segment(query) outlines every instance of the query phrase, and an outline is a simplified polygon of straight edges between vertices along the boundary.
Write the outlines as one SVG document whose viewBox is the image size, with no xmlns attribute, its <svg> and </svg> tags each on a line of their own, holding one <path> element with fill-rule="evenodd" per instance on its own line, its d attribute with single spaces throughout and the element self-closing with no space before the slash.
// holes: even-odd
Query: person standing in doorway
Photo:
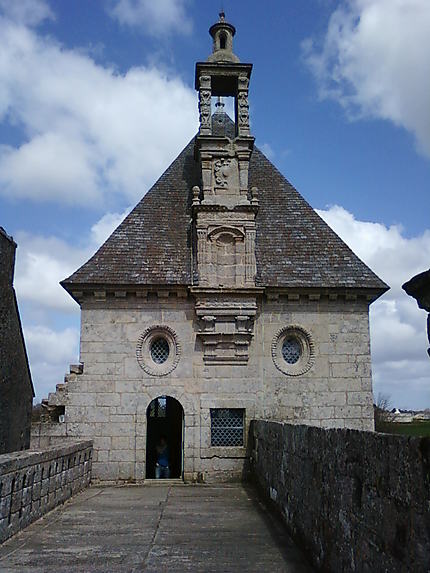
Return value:
<svg viewBox="0 0 430 573">
<path fill-rule="evenodd" d="M 155 475 L 156 479 L 167 479 L 170 477 L 169 458 L 169 453 L 166 436 L 162 435 L 159 440 L 156 447 L 156 458 Z"/>
</svg>

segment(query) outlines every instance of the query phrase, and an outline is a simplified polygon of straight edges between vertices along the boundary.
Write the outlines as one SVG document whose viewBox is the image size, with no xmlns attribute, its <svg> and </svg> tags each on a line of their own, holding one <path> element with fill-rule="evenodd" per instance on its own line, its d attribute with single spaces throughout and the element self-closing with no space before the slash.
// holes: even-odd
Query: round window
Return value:
<svg viewBox="0 0 430 573">
<path fill-rule="evenodd" d="M 309 370 L 312 366 L 314 361 L 314 348 L 311 336 L 308 332 L 301 327 L 293 325 L 285 327 L 279 330 L 272 342 L 272 357 L 275 365 L 282 373 L 292 376 L 298 376 L 303 374 Z"/>
<path fill-rule="evenodd" d="M 170 327 L 163 325 L 155 325 L 146 329 L 139 338 L 136 350 L 136 356 L 140 366 L 148 374 L 154 376 L 163 376 L 168 374 L 175 369 L 179 361 L 181 349 L 176 333 Z"/>
<path fill-rule="evenodd" d="M 298 339 L 290 336 L 285 338 L 282 345 L 282 355 L 284 360 L 289 364 L 293 364 L 297 363 L 300 358 L 302 351 L 301 345 Z"/>
<path fill-rule="evenodd" d="M 151 343 L 150 350 L 151 357 L 153 361 L 157 364 L 163 364 L 168 359 L 169 355 L 169 344 L 167 340 L 162 337 L 158 337 Z"/>
</svg>

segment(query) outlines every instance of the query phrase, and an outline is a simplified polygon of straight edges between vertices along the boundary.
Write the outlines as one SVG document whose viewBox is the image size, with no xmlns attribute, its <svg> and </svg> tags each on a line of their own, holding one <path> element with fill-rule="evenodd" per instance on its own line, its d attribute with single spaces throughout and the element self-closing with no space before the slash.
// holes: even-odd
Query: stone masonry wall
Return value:
<svg viewBox="0 0 430 573">
<path fill-rule="evenodd" d="M 38 424 L 31 439 L 37 444 L 45 445 L 52 439 L 94 439 L 93 479 L 105 481 L 142 481 L 146 475 L 146 412 L 151 400 L 164 394 L 177 399 L 184 409 L 184 477 L 188 480 L 202 479 L 206 481 L 240 479 L 247 461 L 246 441 L 250 419 L 265 418 L 317 425 L 373 429 L 373 417 L 367 301 L 323 300 L 310 300 L 308 296 L 280 297 L 276 300 L 259 300 L 253 337 L 249 349 L 248 364 L 209 364 L 204 362 L 193 297 L 159 296 L 152 293 L 146 297 L 113 297 L 98 301 L 90 300 L 82 304 L 80 360 L 83 364 L 83 372 L 67 375 L 67 382 L 48 398 L 51 405 L 65 405 L 65 423 Z M 177 366 L 166 375 L 151 375 L 142 368 L 136 356 L 137 342 L 146 329 L 159 325 L 169 327 L 176 335 L 180 348 Z M 312 366 L 303 375 L 288 375 L 276 368 L 272 354 L 272 344 L 281 328 L 296 324 L 310 334 L 314 351 Z M 211 447 L 210 408 L 245 408 L 245 442 L 243 447 Z"/>
<path fill-rule="evenodd" d="M 253 476 L 265 494 L 276 505 L 293 537 L 303 547 L 319 570 L 330 572 L 385 573 L 425 573 L 429 572 L 430 540 L 430 438 L 417 438 L 341 429 L 328 430 L 307 426 L 291 425 L 260 420 L 252 422 L 250 433 L 251 465 Z"/>
<path fill-rule="evenodd" d="M 300 296 L 295 300 L 284 295 L 275 300 L 262 300 L 261 305 L 261 314 L 256 326 L 256 339 L 259 343 L 258 349 L 264 397 L 261 414 L 261 418 L 331 428 L 335 427 L 374 430 L 372 381 L 368 309 L 366 301 L 324 297 L 313 300 L 309 297 Z M 277 369 L 272 358 L 271 345 L 278 331 L 289 324 L 304 328 L 311 338 L 314 350 L 314 362 L 310 370 L 300 376 L 289 376 Z"/>
<path fill-rule="evenodd" d="M 0 456 L 0 544 L 13 535 L 84 488 L 90 483 L 92 455 L 92 445 L 90 441 L 48 448 L 42 451 L 35 451 L 17 452 Z"/>
<path fill-rule="evenodd" d="M 33 390 L 19 314 L 13 283 L 16 243 L 0 228 L 0 454 L 28 448 L 30 443 L 30 434 Z"/>
</svg>

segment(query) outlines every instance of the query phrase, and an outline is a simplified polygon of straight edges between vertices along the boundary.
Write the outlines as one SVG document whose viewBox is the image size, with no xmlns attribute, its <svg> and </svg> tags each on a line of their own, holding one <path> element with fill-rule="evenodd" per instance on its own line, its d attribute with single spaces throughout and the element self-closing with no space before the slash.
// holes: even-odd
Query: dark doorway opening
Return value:
<svg viewBox="0 0 430 573">
<path fill-rule="evenodd" d="M 150 403 L 147 409 L 147 440 L 146 463 L 146 479 L 155 479 L 155 469 L 157 458 L 157 454 L 156 449 L 162 436 L 166 437 L 168 446 L 170 475 L 171 478 L 181 478 L 183 471 L 183 439 L 184 413 L 181 404 L 174 398 L 167 396 L 159 396 Z"/>
</svg>

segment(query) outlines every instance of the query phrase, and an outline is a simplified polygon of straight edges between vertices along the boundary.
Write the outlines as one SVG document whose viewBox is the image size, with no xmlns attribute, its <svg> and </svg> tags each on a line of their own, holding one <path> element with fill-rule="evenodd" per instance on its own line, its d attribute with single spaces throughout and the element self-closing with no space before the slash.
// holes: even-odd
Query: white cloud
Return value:
<svg viewBox="0 0 430 573">
<path fill-rule="evenodd" d="M 264 155 L 271 160 L 273 160 L 275 156 L 275 153 L 273 149 L 269 143 L 263 143 L 263 144 L 259 146 Z"/>
<path fill-rule="evenodd" d="M 102 206 L 111 195 L 120 194 L 132 203 L 138 199 L 170 163 L 197 130 L 197 105 L 194 91 L 173 74 L 151 67 L 135 67 L 123 74 L 97 64 L 88 55 L 63 48 L 52 39 L 39 36 L 36 32 L 5 17 L 0 17 L 0 122 L 11 125 L 22 133 L 23 140 L 20 146 L 4 145 L 0 147 L 0 194 L 19 200 L 25 198 L 87 206 Z"/>
<path fill-rule="evenodd" d="M 401 285 L 414 275 L 427 269 L 430 263 L 430 230 L 426 230 L 422 235 L 410 238 L 404 236 L 402 227 L 396 226 L 387 227 L 382 224 L 356 220 L 353 215 L 341 207 L 334 206 L 326 210 L 318 210 L 319 214 L 369 267 L 381 277 L 392 289 L 371 306 L 371 338 L 375 396 L 380 392 L 391 395 L 393 404 L 399 407 L 421 408 L 430 406 L 430 361 L 427 354 L 426 313 L 418 308 L 416 302 L 402 290 Z"/>
<path fill-rule="evenodd" d="M 430 83 L 430 2 L 426 0 L 350 0 L 340 5 L 331 15 L 322 47 L 318 47 L 308 38 L 303 44 L 305 58 L 319 83 L 321 97 L 336 99 L 350 115 L 380 118 L 389 120 L 411 132 L 415 137 L 420 151 L 430 157 L 430 107 L 429 103 Z"/>
<path fill-rule="evenodd" d="M 415 274 L 422 271 L 428 266 L 430 258 L 430 229 L 425 231 L 422 235 L 410 238 L 404 236 L 402 227 L 398 225 L 387 227 L 380 223 L 367 222 L 356 220 L 354 215 L 339 206 L 332 206 L 329 210 L 317 211 L 324 219 L 348 244 L 356 254 L 360 257 L 385 281 L 391 286 L 392 290 L 389 296 L 397 295 L 401 291 L 401 285 Z"/>
<path fill-rule="evenodd" d="M 121 24 L 140 29 L 153 36 L 162 36 L 171 32 L 189 34 L 192 29 L 192 22 L 186 13 L 186 6 L 189 0 L 112 0 L 109 12 L 113 18 L 117 19 Z"/>
<path fill-rule="evenodd" d="M 38 401 L 47 396 L 49 392 L 55 391 L 56 384 L 63 382 L 64 376 L 68 364 L 76 363 L 78 359 L 79 349 L 79 331 L 75 328 L 68 328 L 57 331 L 42 326 L 24 327 L 24 333 L 26 344 L 36 395 Z"/>
<path fill-rule="evenodd" d="M 54 15 L 48 4 L 43 0 L 0 0 L 0 11 L 12 20 L 27 25 L 34 26 L 46 19 L 54 19 Z"/>
<path fill-rule="evenodd" d="M 107 213 L 98 221 L 91 227 L 91 240 L 94 245 L 99 246 L 106 241 L 106 240 L 111 234 L 119 225 L 130 211 L 131 208 L 126 210 L 122 213 Z"/>
<path fill-rule="evenodd" d="M 90 233 L 84 246 L 73 246 L 58 238 L 33 235 L 28 233 L 22 232 L 17 233 L 16 238 L 18 245 L 15 279 L 15 286 L 19 300 L 35 304 L 39 309 L 52 310 L 74 313 L 78 310 L 77 305 L 59 283 L 78 269 L 99 247 L 106 240 L 127 214 L 128 210 L 122 213 L 107 213 L 91 227 Z"/>
<path fill-rule="evenodd" d="M 15 285 L 19 301 L 33 303 L 40 308 L 70 312 L 77 312 L 76 304 L 60 285 L 59 282 L 74 272 L 88 257 L 90 253 L 89 249 L 80 249 L 69 245 L 58 238 L 37 236 L 20 232 L 16 236 L 18 247 L 16 264 Z"/>
<path fill-rule="evenodd" d="M 18 245 L 15 278 L 15 286 L 19 303 L 21 308 L 25 336 L 33 380 L 38 400 L 47 396 L 48 392 L 55 390 L 55 384 L 61 382 L 69 363 L 77 362 L 79 354 L 79 330 L 76 326 L 60 329 L 55 329 L 43 323 L 51 323 L 59 319 L 73 325 L 79 323 L 79 307 L 65 290 L 58 283 L 71 274 L 94 253 L 126 216 L 127 212 L 120 213 L 107 213 L 92 226 L 85 245 L 81 247 L 73 246 L 58 238 L 32 235 L 24 232 L 17 233 L 16 238 Z"/>
<path fill-rule="evenodd" d="M 79 343 L 79 334 L 75 329 L 69 328 L 56 332 L 49 328 L 41 326 L 30 327 L 25 329 L 25 334 L 26 344 L 29 352 L 34 358 L 34 362 L 41 363 L 49 363 L 53 365 L 61 365 L 72 359 L 76 359 L 76 349 Z M 55 352 L 52 351 L 55 347 Z"/>
</svg>

